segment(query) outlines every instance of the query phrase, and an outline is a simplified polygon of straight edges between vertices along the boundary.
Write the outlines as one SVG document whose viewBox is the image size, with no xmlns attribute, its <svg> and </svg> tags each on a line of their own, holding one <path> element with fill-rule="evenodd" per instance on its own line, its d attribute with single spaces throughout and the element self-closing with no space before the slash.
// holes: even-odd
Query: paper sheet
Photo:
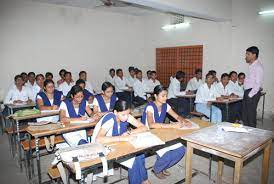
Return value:
<svg viewBox="0 0 274 184">
<path fill-rule="evenodd" d="M 223 126 L 222 129 L 223 130 L 226 132 L 232 132 L 247 133 L 248 131 L 248 129 L 239 127 L 227 127 Z"/>
<path fill-rule="evenodd" d="M 153 146 L 165 144 L 162 140 L 155 135 L 150 132 L 143 132 L 145 133 L 136 134 L 137 137 L 136 138 L 134 141 L 130 141 L 130 142 L 136 149 L 141 148 L 151 147 Z"/>
<path fill-rule="evenodd" d="M 58 110 L 42 110 L 41 113 L 54 113 L 55 112 L 56 113 L 60 111 Z"/>
<path fill-rule="evenodd" d="M 189 121 L 192 125 L 189 127 L 185 126 L 181 128 L 179 129 L 181 130 L 185 130 L 194 129 L 198 129 L 201 127 L 199 125 L 188 119 L 185 120 Z"/>
<path fill-rule="evenodd" d="M 74 121 L 70 121 L 70 124 L 87 124 L 95 121 L 93 120 L 95 119 L 89 118 L 86 120 L 80 120 Z"/>
</svg>

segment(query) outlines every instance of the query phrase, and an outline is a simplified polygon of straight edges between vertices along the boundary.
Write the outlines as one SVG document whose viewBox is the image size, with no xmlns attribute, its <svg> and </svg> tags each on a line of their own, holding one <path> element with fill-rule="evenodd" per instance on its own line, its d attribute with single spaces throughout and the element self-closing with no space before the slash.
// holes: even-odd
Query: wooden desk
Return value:
<svg viewBox="0 0 274 184">
<path fill-rule="evenodd" d="M 196 94 L 192 94 L 190 95 L 178 95 L 175 97 L 182 98 L 189 99 L 189 107 L 190 111 L 188 112 L 192 112 L 194 109 L 193 110 L 194 105 L 193 104 L 196 97 Z"/>
<path fill-rule="evenodd" d="M 8 108 L 9 112 L 9 116 L 10 115 L 14 113 L 14 109 L 20 109 L 31 108 L 35 107 L 35 103 L 29 103 L 27 104 L 18 105 L 10 104 L 6 104 L 4 105 Z"/>
<path fill-rule="evenodd" d="M 192 157 L 194 148 L 223 158 L 231 160 L 235 162 L 234 175 L 234 184 L 240 184 L 240 178 L 241 170 L 243 166 L 243 162 L 257 153 L 261 150 L 263 150 L 263 159 L 262 172 L 261 183 L 267 184 L 268 178 L 269 164 L 271 152 L 272 140 L 272 132 L 270 131 L 254 128 L 248 127 L 244 127 L 252 130 L 247 133 L 226 132 L 220 129 L 221 126 L 231 126 L 231 123 L 218 123 L 220 124 L 205 128 L 197 131 L 191 134 L 184 136 L 183 139 L 187 141 L 186 169 L 186 183 L 189 184 L 191 183 L 192 175 Z M 218 162 L 218 175 L 217 182 L 221 183 L 222 179 L 223 161 L 220 159 Z"/>
</svg>

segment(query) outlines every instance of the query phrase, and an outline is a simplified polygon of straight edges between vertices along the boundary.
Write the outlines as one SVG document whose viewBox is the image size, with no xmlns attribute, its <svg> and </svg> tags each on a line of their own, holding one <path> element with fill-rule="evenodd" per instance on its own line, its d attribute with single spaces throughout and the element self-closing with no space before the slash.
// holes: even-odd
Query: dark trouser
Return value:
<svg viewBox="0 0 274 184">
<path fill-rule="evenodd" d="M 134 98 L 134 103 L 135 107 L 137 107 L 145 104 L 146 102 L 147 101 L 142 98 L 138 96 L 137 96 L 135 97 Z"/>
<path fill-rule="evenodd" d="M 188 116 L 190 111 L 189 106 L 189 99 L 181 98 L 170 98 L 172 99 L 168 99 L 167 102 L 177 114 L 184 117 Z M 168 115 L 169 119 L 172 121 L 174 121 L 174 117 L 173 119 L 172 117 Z"/>
<path fill-rule="evenodd" d="M 132 104 L 131 100 L 131 96 L 130 92 L 116 92 L 116 94 L 118 98 L 119 99 L 127 102 L 131 104 Z"/>
<path fill-rule="evenodd" d="M 222 113 L 222 121 L 225 122 L 235 123 L 238 119 L 238 121 L 241 120 L 242 104 L 242 102 L 234 102 L 236 103 L 232 103 L 228 105 L 228 115 L 227 112 L 227 108 L 225 104 L 216 104 L 217 107 L 221 109 Z"/>
<path fill-rule="evenodd" d="M 251 98 L 247 95 L 250 93 L 251 89 L 247 89 L 249 90 L 245 90 L 244 93 L 242 110 L 242 120 L 246 126 L 256 127 L 257 121 L 256 117 L 257 113 L 257 106 L 261 95 L 261 91 L 260 91 Z"/>
</svg>

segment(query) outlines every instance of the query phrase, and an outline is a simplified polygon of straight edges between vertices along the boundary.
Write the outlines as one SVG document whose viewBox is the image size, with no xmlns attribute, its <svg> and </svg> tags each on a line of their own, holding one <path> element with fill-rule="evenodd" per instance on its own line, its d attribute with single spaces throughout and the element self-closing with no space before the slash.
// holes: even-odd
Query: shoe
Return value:
<svg viewBox="0 0 274 184">
<path fill-rule="evenodd" d="M 158 173 L 158 174 L 153 171 L 155 170 L 152 170 L 152 172 L 157 178 L 162 180 L 167 178 L 165 176 L 163 173 L 163 172 Z"/>
<path fill-rule="evenodd" d="M 162 173 L 166 176 L 170 176 L 171 174 L 169 171 L 165 170 L 163 170 Z"/>
</svg>

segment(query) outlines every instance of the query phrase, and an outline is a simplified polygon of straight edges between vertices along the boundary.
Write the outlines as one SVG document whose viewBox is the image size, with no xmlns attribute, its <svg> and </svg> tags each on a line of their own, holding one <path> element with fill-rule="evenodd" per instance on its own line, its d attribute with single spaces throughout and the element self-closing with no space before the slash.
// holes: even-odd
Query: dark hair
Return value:
<svg viewBox="0 0 274 184">
<path fill-rule="evenodd" d="M 146 75 L 151 74 L 151 70 L 148 70 L 146 73 L 148 74 Z"/>
<path fill-rule="evenodd" d="M 225 73 L 224 72 L 221 76 L 221 79 L 226 78 L 224 77 L 229 77 L 229 74 Z"/>
<path fill-rule="evenodd" d="M 22 75 L 17 75 L 14 77 L 14 81 L 15 81 L 20 78 L 23 80 L 23 79 Z"/>
<path fill-rule="evenodd" d="M 135 73 L 137 73 L 135 74 L 142 73 L 142 71 L 138 69 L 138 71 L 137 69 Z"/>
<path fill-rule="evenodd" d="M 237 72 L 236 71 L 232 71 L 229 73 L 229 77 L 230 77 L 234 74 L 238 75 L 237 74 Z"/>
<path fill-rule="evenodd" d="M 119 100 L 117 101 L 116 102 L 114 107 L 114 111 L 115 110 L 118 112 L 120 112 L 130 109 L 130 105 L 127 101 Z"/>
<path fill-rule="evenodd" d="M 201 72 L 202 74 L 202 69 L 196 69 L 195 72 L 195 74 L 197 74 Z"/>
<path fill-rule="evenodd" d="M 53 74 L 50 72 L 46 72 L 45 76 L 47 79 L 50 75 L 53 79 Z"/>
<path fill-rule="evenodd" d="M 241 76 L 245 76 L 245 73 L 241 72 L 238 74 L 238 78 Z"/>
<path fill-rule="evenodd" d="M 215 70 L 211 70 L 207 73 L 211 73 L 215 75 L 217 72 Z"/>
<path fill-rule="evenodd" d="M 50 79 L 46 79 L 44 82 L 44 89 L 48 84 L 52 83 L 54 86 L 54 81 Z"/>
<path fill-rule="evenodd" d="M 112 67 L 109 71 L 109 73 L 114 72 L 115 72 L 115 69 L 113 68 Z"/>
<path fill-rule="evenodd" d="M 214 77 L 212 76 L 214 76 L 212 72 L 208 72 L 206 75 L 206 79 L 207 78 L 210 76 Z"/>
<path fill-rule="evenodd" d="M 85 84 L 85 81 L 82 79 L 78 79 L 75 84 L 77 85 L 84 84 Z"/>
<path fill-rule="evenodd" d="M 155 95 L 159 95 L 162 91 L 167 91 L 167 88 L 166 88 L 161 85 L 157 85 L 157 87 L 156 85 L 153 92 Z"/>
<path fill-rule="evenodd" d="M 176 79 L 181 79 L 185 77 L 185 73 L 182 71 L 177 71 L 176 74 Z"/>
<path fill-rule="evenodd" d="M 59 76 L 61 76 L 61 72 L 62 74 L 63 72 L 66 73 L 66 70 L 65 69 L 61 69 L 59 72 Z"/>
<path fill-rule="evenodd" d="M 74 97 L 77 93 L 82 92 L 82 94 L 84 90 L 78 85 L 74 85 L 68 93 L 66 97 L 66 98 L 71 99 L 73 98 L 71 97 Z"/>
<path fill-rule="evenodd" d="M 66 71 L 64 75 L 64 76 L 68 74 L 71 75 L 72 75 L 71 72 L 67 71 Z"/>
<path fill-rule="evenodd" d="M 258 58 L 259 54 L 259 50 L 258 47 L 254 46 L 252 46 L 248 48 L 247 47 L 246 52 L 251 52 L 252 54 L 256 54 L 256 58 Z"/>
<path fill-rule="evenodd" d="M 80 76 L 80 75 L 84 74 L 88 74 L 87 73 L 86 71 L 80 71 L 79 74 L 79 78 Z"/>
<path fill-rule="evenodd" d="M 27 75 L 27 73 L 25 72 L 23 72 L 19 75 L 24 76 L 22 75 Z"/>
<path fill-rule="evenodd" d="M 134 71 L 136 69 L 132 66 L 131 65 L 128 69 L 129 72 Z"/>
<path fill-rule="evenodd" d="M 38 76 L 39 77 L 45 78 L 43 74 L 37 74 L 35 78 L 37 80 L 38 80 Z"/>
<path fill-rule="evenodd" d="M 117 69 L 116 72 L 117 75 L 119 72 L 122 72 L 122 69 Z"/>
<path fill-rule="evenodd" d="M 34 75 L 35 77 L 35 73 L 34 72 L 30 72 L 26 75 L 31 76 L 29 75 Z"/>
<path fill-rule="evenodd" d="M 151 71 L 151 75 L 154 74 L 156 74 L 156 71 Z"/>
<path fill-rule="evenodd" d="M 109 82 L 104 82 L 101 87 L 102 92 L 103 91 L 106 91 L 108 89 L 106 88 L 112 87 L 114 91 L 114 86 Z"/>
</svg>

